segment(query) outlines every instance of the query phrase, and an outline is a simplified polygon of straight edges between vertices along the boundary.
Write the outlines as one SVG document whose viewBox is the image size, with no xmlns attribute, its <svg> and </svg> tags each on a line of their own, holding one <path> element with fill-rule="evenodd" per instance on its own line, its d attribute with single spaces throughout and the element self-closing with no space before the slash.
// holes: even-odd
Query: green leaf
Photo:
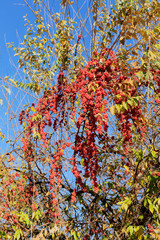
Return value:
<svg viewBox="0 0 160 240">
<path fill-rule="evenodd" d="M 140 226 L 135 226 L 134 228 L 135 232 L 139 232 L 138 231 L 140 228 Z"/>
<path fill-rule="evenodd" d="M 153 205 L 150 199 L 148 198 L 147 200 L 149 205 L 149 209 L 152 214 L 154 211 Z"/>
<path fill-rule="evenodd" d="M 1 231 L 0 232 L 0 237 L 6 237 L 6 233 Z"/>
<path fill-rule="evenodd" d="M 79 233 L 76 231 L 72 229 L 71 232 L 71 236 L 74 236 L 74 239 L 77 240 L 79 239 Z"/>
<path fill-rule="evenodd" d="M 152 204 L 151 200 L 148 198 L 147 200 L 150 206 L 151 203 Z"/>
<path fill-rule="evenodd" d="M 131 106 L 135 105 L 134 104 L 134 102 L 132 98 L 129 98 L 127 101 L 127 103 Z"/>
<path fill-rule="evenodd" d="M 23 236 L 21 229 L 17 229 L 15 232 L 14 237 L 14 239 L 19 240 L 21 236 Z"/>
<path fill-rule="evenodd" d="M 121 105 L 117 104 L 115 105 L 118 112 L 119 114 L 121 111 Z"/>
<path fill-rule="evenodd" d="M 128 197 L 123 201 L 122 202 L 119 202 L 117 204 L 122 206 L 120 207 L 120 211 L 125 210 L 126 211 L 128 210 L 128 208 L 132 202 L 131 199 L 129 199 Z M 121 204 L 122 204 L 122 205 Z"/>
<path fill-rule="evenodd" d="M 82 158 L 81 161 L 81 166 L 83 166 L 84 160 L 84 158 Z"/>
<path fill-rule="evenodd" d="M 143 76 L 143 72 L 141 71 L 137 72 L 136 74 L 140 80 Z"/>
<path fill-rule="evenodd" d="M 133 97 L 133 99 L 136 105 L 137 106 L 139 102 L 139 97 L 137 96 L 138 97 Z"/>
<path fill-rule="evenodd" d="M 154 151 L 152 151 L 150 152 L 153 157 L 156 158 L 157 157 L 157 153 Z"/>
<path fill-rule="evenodd" d="M 128 110 L 128 106 L 127 102 L 123 102 L 122 104 L 125 109 Z"/>
<path fill-rule="evenodd" d="M 153 205 L 151 204 L 149 204 L 149 209 L 152 214 L 154 211 Z"/>
<path fill-rule="evenodd" d="M 141 240 L 142 239 L 143 231 L 142 227 L 139 228 L 141 229 L 139 229 L 137 234 L 138 236 L 138 240 Z"/>
<path fill-rule="evenodd" d="M 32 105 L 31 109 L 33 113 L 36 111 L 34 107 Z"/>
<path fill-rule="evenodd" d="M 136 150 L 136 156 L 138 161 L 142 159 L 143 159 L 144 154 L 142 150 L 138 150 L 137 152 Z"/>
<path fill-rule="evenodd" d="M 38 209 L 36 212 L 36 216 L 37 222 L 39 220 L 42 215 L 40 211 Z"/>
<path fill-rule="evenodd" d="M 76 240 L 80 239 L 79 238 L 78 239 L 79 235 L 77 231 L 74 231 L 74 239 Z"/>
<path fill-rule="evenodd" d="M 144 216 L 142 215 L 140 215 L 139 218 L 141 220 L 143 220 Z"/>
<path fill-rule="evenodd" d="M 30 223 L 30 220 L 28 216 L 28 215 L 23 212 L 21 212 L 20 215 L 20 221 L 26 223 L 27 225 L 28 227 Z"/>
<path fill-rule="evenodd" d="M 133 226 L 129 226 L 127 229 L 127 234 L 129 231 L 130 235 L 132 235 L 134 231 L 134 227 Z"/>
<path fill-rule="evenodd" d="M 145 198 L 144 201 L 144 206 L 148 205 L 147 204 L 147 198 Z"/>
</svg>

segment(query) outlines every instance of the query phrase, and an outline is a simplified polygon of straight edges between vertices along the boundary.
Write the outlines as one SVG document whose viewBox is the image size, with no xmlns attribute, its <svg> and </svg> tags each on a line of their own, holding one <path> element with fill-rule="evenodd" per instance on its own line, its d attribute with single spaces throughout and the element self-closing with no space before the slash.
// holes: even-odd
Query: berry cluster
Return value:
<svg viewBox="0 0 160 240">
<path fill-rule="evenodd" d="M 23 144 L 23 149 L 27 161 L 31 164 L 33 160 L 33 152 L 35 139 L 39 143 L 39 147 L 46 149 L 50 146 L 51 139 L 59 130 L 63 131 L 67 129 L 74 133 L 74 137 L 57 141 L 51 161 L 50 176 L 50 183 L 53 194 L 53 198 L 56 199 L 54 185 L 58 183 L 60 189 L 62 182 L 62 164 L 64 152 L 72 149 L 73 153 L 68 162 L 72 167 L 72 172 L 76 178 L 76 182 L 84 192 L 87 190 L 84 184 L 84 178 L 91 179 L 94 191 L 97 192 L 98 188 L 97 174 L 99 170 L 99 150 L 98 146 L 107 139 L 113 139 L 109 131 L 109 118 L 111 105 L 115 106 L 115 116 L 117 120 L 118 129 L 122 136 L 122 145 L 127 154 L 130 145 L 132 145 L 132 133 L 133 125 L 136 129 L 137 133 L 140 133 L 140 137 L 144 137 L 146 129 L 146 123 L 143 116 L 142 111 L 141 101 L 138 84 L 138 79 L 133 72 L 124 73 L 121 69 L 120 65 L 115 55 L 107 49 L 103 49 L 100 53 L 94 52 L 92 58 L 85 67 L 78 70 L 76 77 L 74 81 L 67 78 L 64 72 L 59 72 L 57 85 L 51 89 L 46 90 L 42 98 L 40 98 L 36 107 L 33 105 L 25 114 L 24 110 L 20 115 L 20 124 L 25 119 L 27 126 L 22 140 Z M 75 128 L 68 127 L 70 121 L 74 122 Z M 72 200 L 76 198 L 76 190 L 73 191 Z M 52 130 L 53 134 L 49 134 L 47 127 Z M 32 110 L 33 114 L 30 113 Z"/>
</svg>

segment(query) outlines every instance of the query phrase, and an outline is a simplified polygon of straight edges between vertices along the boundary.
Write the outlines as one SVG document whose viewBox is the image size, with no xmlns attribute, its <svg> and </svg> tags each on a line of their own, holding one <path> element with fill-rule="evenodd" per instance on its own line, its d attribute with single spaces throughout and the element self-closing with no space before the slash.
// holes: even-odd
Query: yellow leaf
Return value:
<svg viewBox="0 0 160 240">
<path fill-rule="evenodd" d="M 127 172 L 129 172 L 129 167 L 125 165 L 124 167 Z"/>
<path fill-rule="evenodd" d="M 42 41 L 43 43 L 44 44 L 45 44 L 47 40 L 45 37 Z"/>
<path fill-rule="evenodd" d="M 104 106 L 103 104 L 100 110 L 102 113 L 104 109 Z"/>
<path fill-rule="evenodd" d="M 141 71 L 137 72 L 136 74 L 140 79 L 143 75 L 143 72 Z"/>
<path fill-rule="evenodd" d="M 10 76 L 6 76 L 4 79 L 4 81 L 7 81 L 9 77 Z"/>
<path fill-rule="evenodd" d="M 107 227 L 104 223 L 103 228 L 104 231 Z"/>
<path fill-rule="evenodd" d="M 112 115 L 115 115 L 115 105 L 113 105 L 110 107 L 110 111 Z"/>
<path fill-rule="evenodd" d="M 36 26 L 40 29 L 42 29 L 43 25 L 41 24 L 40 24 Z"/>
<path fill-rule="evenodd" d="M 154 239 L 160 240 L 160 231 L 158 234 L 152 233 L 150 233 L 151 235 Z"/>
<path fill-rule="evenodd" d="M 150 57 L 152 60 L 155 59 L 155 54 L 154 53 L 150 51 L 149 54 L 150 52 Z"/>
<path fill-rule="evenodd" d="M 50 194 L 50 192 L 48 192 L 47 191 L 46 196 L 49 196 Z"/>
<path fill-rule="evenodd" d="M 43 49 L 44 47 L 42 43 L 39 44 L 39 49 Z"/>
</svg>

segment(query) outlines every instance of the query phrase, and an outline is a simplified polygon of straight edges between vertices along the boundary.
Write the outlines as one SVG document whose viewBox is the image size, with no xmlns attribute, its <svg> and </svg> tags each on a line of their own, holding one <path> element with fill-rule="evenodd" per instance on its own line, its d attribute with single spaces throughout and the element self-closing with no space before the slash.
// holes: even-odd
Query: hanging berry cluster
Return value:
<svg viewBox="0 0 160 240">
<path fill-rule="evenodd" d="M 132 125 L 136 126 L 137 130 L 141 133 L 145 131 L 145 124 L 141 108 L 137 77 L 132 73 L 124 74 L 121 70 L 115 55 L 106 48 L 100 53 L 94 52 L 92 58 L 83 69 L 79 69 L 76 76 L 76 80 L 72 81 L 66 77 L 64 72 L 59 72 L 57 85 L 51 89 L 47 90 L 39 101 L 36 107 L 33 104 L 26 114 L 23 110 L 20 116 L 20 124 L 25 119 L 28 123 L 22 140 L 24 153 L 28 162 L 32 162 L 33 149 L 35 149 L 34 142 L 39 142 L 39 146 L 46 149 L 49 147 L 50 141 L 53 135 L 55 136 L 56 132 L 61 129 L 61 137 L 63 130 L 66 130 L 70 120 L 75 123 L 74 137 L 63 140 L 59 140 L 55 143 L 57 147 L 53 154 L 50 172 L 50 183 L 52 190 L 55 182 L 61 188 L 62 178 L 61 170 L 64 152 L 68 148 L 73 150 L 73 156 L 70 157 L 69 164 L 73 165 L 72 171 L 76 179 L 76 183 L 85 191 L 86 191 L 83 181 L 84 177 L 90 179 L 96 193 L 98 189 L 97 175 L 99 168 L 99 152 L 98 147 L 106 137 L 111 137 L 108 130 L 109 126 L 108 122 L 111 104 L 115 109 L 114 114 L 117 119 L 118 129 L 122 136 L 123 145 L 126 152 L 128 151 L 128 146 L 132 144 Z M 47 128 L 48 125 L 52 129 L 54 133 L 49 135 Z M 34 114 L 30 114 L 31 109 Z M 73 193 L 75 198 L 76 192 Z M 53 197 L 55 197 L 54 190 Z"/>
</svg>

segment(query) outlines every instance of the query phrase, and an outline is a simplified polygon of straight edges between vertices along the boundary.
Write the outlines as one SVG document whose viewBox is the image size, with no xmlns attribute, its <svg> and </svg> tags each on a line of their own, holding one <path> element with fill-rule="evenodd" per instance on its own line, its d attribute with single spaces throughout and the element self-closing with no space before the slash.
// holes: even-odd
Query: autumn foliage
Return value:
<svg viewBox="0 0 160 240">
<path fill-rule="evenodd" d="M 160 117 L 160 69 L 158 65 L 158 57 L 154 51 L 158 46 L 159 37 L 152 34 L 159 30 L 160 7 L 157 1 L 153 1 L 148 5 L 139 8 L 125 2 L 114 9 L 109 22 L 112 27 L 112 33 L 116 33 L 116 26 L 121 26 L 120 34 L 115 41 L 107 30 L 103 33 L 101 27 L 105 22 L 105 1 L 96 1 L 91 5 L 92 16 L 97 26 L 97 32 L 91 40 L 95 43 L 87 60 L 86 56 L 87 50 L 82 51 L 83 31 L 75 35 L 75 45 L 73 46 L 73 36 L 70 32 L 73 28 L 71 18 L 67 15 L 66 20 L 61 20 L 57 17 L 55 21 L 58 32 L 52 37 L 46 27 L 39 10 L 34 12 L 37 17 L 35 27 L 40 40 L 36 39 L 37 35 L 30 28 L 30 33 L 23 43 L 24 48 L 17 48 L 16 53 L 20 58 L 19 64 L 30 77 L 33 71 L 33 78 L 31 83 L 15 83 L 21 87 L 29 88 L 37 95 L 37 101 L 32 102 L 20 112 L 18 119 L 22 129 L 20 139 L 12 146 L 12 150 L 2 157 L 1 165 L 0 186 L 0 235 L 2 239 L 115 239 L 119 240 L 138 239 L 159 239 L 160 231 L 160 200 L 159 196 L 160 182 L 160 151 L 159 147 L 160 133 L 159 123 Z M 140 25 L 145 17 L 149 36 L 149 46 L 143 28 L 140 32 Z M 139 53 L 141 47 L 132 43 L 133 38 L 139 42 L 139 33 L 144 55 Z M 62 1 L 62 5 L 65 10 L 74 3 Z M 49 56 L 52 60 L 54 54 L 56 60 L 55 67 L 50 66 Z M 126 27 L 127 22 L 131 23 L 134 30 L 129 35 L 130 25 Z M 130 39 L 131 50 L 124 41 Z M 115 44 L 121 44 L 118 50 L 114 48 Z M 107 32 L 109 36 L 105 41 L 103 37 Z M 150 8 L 153 12 L 154 20 L 150 14 Z M 97 24 L 101 15 L 101 26 Z M 55 44 L 53 52 L 51 48 L 51 44 Z M 146 53 L 144 45 L 148 48 Z M 151 25 L 156 22 L 157 18 L 157 25 Z M 129 12 L 133 13 L 131 18 Z"/>
</svg>

